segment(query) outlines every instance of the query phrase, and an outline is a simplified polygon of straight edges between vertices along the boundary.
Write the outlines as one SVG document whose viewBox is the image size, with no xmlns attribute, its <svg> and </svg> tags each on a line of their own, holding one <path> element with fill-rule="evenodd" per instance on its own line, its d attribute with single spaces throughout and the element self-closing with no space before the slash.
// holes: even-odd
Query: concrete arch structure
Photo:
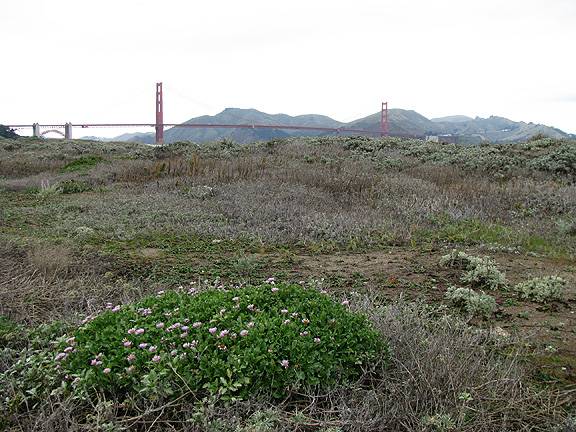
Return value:
<svg viewBox="0 0 576 432">
<path fill-rule="evenodd" d="M 43 131 L 40 130 L 40 126 L 37 122 L 32 125 L 33 135 L 35 137 L 39 137 L 43 136 L 48 133 L 53 132 L 58 134 L 62 136 L 66 139 L 72 139 L 72 123 L 64 123 L 64 133 L 57 129 L 51 129 Z M 55 127 L 52 124 L 51 127 Z M 60 125 L 56 125 L 57 128 Z"/>
<path fill-rule="evenodd" d="M 51 129 L 43 131 L 38 135 L 40 136 L 44 136 L 49 133 L 56 133 L 60 135 L 65 138 L 65 134 L 61 131 L 57 129 Z"/>
</svg>

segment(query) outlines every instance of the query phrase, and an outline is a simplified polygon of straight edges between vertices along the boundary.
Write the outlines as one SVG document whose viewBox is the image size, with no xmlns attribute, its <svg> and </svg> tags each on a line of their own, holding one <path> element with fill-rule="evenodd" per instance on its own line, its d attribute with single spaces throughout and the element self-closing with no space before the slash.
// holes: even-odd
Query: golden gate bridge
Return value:
<svg viewBox="0 0 576 432">
<path fill-rule="evenodd" d="M 263 129 L 294 130 L 326 132 L 341 133 L 351 133 L 381 136 L 389 136 L 388 102 L 382 102 L 381 107 L 380 128 L 376 130 L 346 127 L 336 127 L 338 128 L 315 126 L 308 126 L 273 124 L 232 124 L 202 123 L 164 123 L 163 116 L 163 94 L 162 83 L 156 83 L 155 123 L 72 123 L 70 122 L 62 124 L 41 124 L 39 123 L 6 125 L 12 129 L 20 129 L 31 128 L 33 137 L 40 137 L 52 132 L 60 134 L 66 139 L 72 139 L 72 131 L 74 127 L 81 128 L 131 127 L 151 127 L 155 128 L 155 141 L 158 146 L 164 144 L 164 129 L 168 127 L 189 128 Z"/>
</svg>

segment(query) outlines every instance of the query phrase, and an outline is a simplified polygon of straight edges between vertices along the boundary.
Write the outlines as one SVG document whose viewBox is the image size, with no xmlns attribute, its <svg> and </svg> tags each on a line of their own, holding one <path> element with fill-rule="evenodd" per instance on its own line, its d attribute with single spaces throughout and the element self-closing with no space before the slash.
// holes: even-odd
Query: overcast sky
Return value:
<svg viewBox="0 0 576 432">
<path fill-rule="evenodd" d="M 270 113 L 304 114 L 321 113 L 345 122 L 379 111 L 381 100 L 389 101 L 391 107 L 413 109 L 429 118 L 457 114 L 485 117 L 495 115 L 554 126 L 576 134 L 576 0 L 353 0 L 346 1 L 302 0 L 278 1 L 266 0 L 137 0 L 4 0 L 0 10 L 0 46 L 2 50 L 0 112 L 0 123 L 65 122 L 153 122 L 155 81 L 163 81 L 165 89 L 165 122 L 179 122 L 204 114 L 214 114 L 227 107 L 254 108 Z M 74 131 L 75 135 L 111 136 L 123 131 L 96 130 Z"/>
</svg>

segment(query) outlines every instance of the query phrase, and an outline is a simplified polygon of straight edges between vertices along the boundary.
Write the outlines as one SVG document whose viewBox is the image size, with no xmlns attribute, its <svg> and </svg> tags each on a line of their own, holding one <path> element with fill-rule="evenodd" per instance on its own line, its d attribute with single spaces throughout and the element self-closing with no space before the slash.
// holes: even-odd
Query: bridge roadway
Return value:
<svg viewBox="0 0 576 432">
<path fill-rule="evenodd" d="M 257 124 L 213 124 L 199 123 L 195 124 L 179 123 L 163 123 L 162 127 L 176 127 L 199 128 L 221 128 L 276 129 L 301 130 L 335 132 L 370 133 L 371 134 L 383 134 L 382 130 L 369 130 L 354 128 L 336 128 L 313 126 L 283 125 Z M 75 123 L 70 125 L 74 127 L 87 128 L 114 127 L 156 127 L 156 123 Z M 65 128 L 66 124 L 37 124 L 42 128 Z M 27 124 L 18 124 L 14 125 L 7 125 L 7 127 L 16 129 L 25 128 L 31 128 L 35 125 Z"/>
<path fill-rule="evenodd" d="M 236 128 L 247 129 L 280 129 L 327 132 L 346 133 L 352 133 L 382 136 L 390 136 L 408 138 L 423 138 L 425 137 L 412 134 L 390 133 L 381 129 L 375 130 L 344 127 L 336 128 L 313 126 L 284 125 L 274 124 L 235 124 L 191 123 L 163 123 L 161 127 L 194 128 L 221 128 L 232 129 Z M 71 138 L 71 131 L 72 127 L 87 128 L 126 127 L 146 127 L 157 128 L 157 123 L 87 123 L 45 124 L 23 124 L 5 125 L 8 127 L 14 129 L 32 128 L 39 137 L 41 128 L 57 129 L 61 128 L 65 129 L 69 135 L 65 138 Z"/>
</svg>

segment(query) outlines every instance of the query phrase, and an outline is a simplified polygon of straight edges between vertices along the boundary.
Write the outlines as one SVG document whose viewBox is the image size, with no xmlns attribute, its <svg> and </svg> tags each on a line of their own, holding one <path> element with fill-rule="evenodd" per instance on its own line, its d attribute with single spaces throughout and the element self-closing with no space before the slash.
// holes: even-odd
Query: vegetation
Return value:
<svg viewBox="0 0 576 432">
<path fill-rule="evenodd" d="M 265 430 L 436 431 L 563 430 L 574 416 L 575 348 L 576 268 L 574 142 L 538 137 L 525 144 L 458 146 L 392 138 L 323 137 L 279 140 L 242 145 L 227 141 L 208 144 L 178 143 L 160 148 L 136 144 L 32 139 L 0 139 L 0 427 L 7 430 L 193 430 L 228 431 Z"/>
<path fill-rule="evenodd" d="M 460 281 L 476 286 L 494 290 L 499 288 L 506 287 L 507 283 L 504 275 L 497 267 L 495 262 L 490 257 L 480 257 L 472 256 L 460 251 L 454 250 L 449 254 L 441 257 L 441 264 L 453 267 L 462 268 L 466 270 L 462 276 Z"/>
<path fill-rule="evenodd" d="M 518 293 L 520 297 L 542 303 L 554 301 L 558 301 L 563 299 L 566 282 L 564 279 L 556 276 L 546 276 L 539 278 L 534 278 L 518 284 L 514 288 Z"/>
<path fill-rule="evenodd" d="M 445 295 L 446 299 L 450 301 L 455 306 L 461 309 L 471 316 L 479 315 L 480 316 L 488 317 L 494 313 L 496 309 L 496 301 L 493 297 L 484 293 L 478 293 L 469 288 L 458 287 L 450 286 Z"/>
<path fill-rule="evenodd" d="M 82 398 L 94 398 L 94 392 L 101 391 L 109 395 L 142 395 L 150 398 L 177 397 L 189 392 L 224 399 L 245 399 L 254 393 L 269 392 L 276 398 L 285 397 L 287 390 L 296 391 L 319 387 L 325 388 L 346 382 L 361 375 L 362 369 L 385 357 L 378 333 L 371 328 L 364 317 L 347 311 L 346 307 L 335 302 L 326 295 L 294 285 L 275 284 L 270 279 L 266 285 L 228 290 L 208 290 L 200 293 L 194 288 L 178 292 L 161 292 L 132 305 L 111 305 L 97 316 L 92 315 L 72 334 L 58 338 L 51 349 L 40 351 L 21 360 L 6 373 L 14 376 L 23 392 L 16 394 L 17 402 L 29 404 L 56 391 Z M 45 383 L 41 390 L 37 388 L 39 381 Z"/>
<path fill-rule="evenodd" d="M 16 134 L 13 130 L 9 128 L 4 125 L 0 124 L 0 138 L 12 139 L 16 139 L 20 136 Z"/>
</svg>

